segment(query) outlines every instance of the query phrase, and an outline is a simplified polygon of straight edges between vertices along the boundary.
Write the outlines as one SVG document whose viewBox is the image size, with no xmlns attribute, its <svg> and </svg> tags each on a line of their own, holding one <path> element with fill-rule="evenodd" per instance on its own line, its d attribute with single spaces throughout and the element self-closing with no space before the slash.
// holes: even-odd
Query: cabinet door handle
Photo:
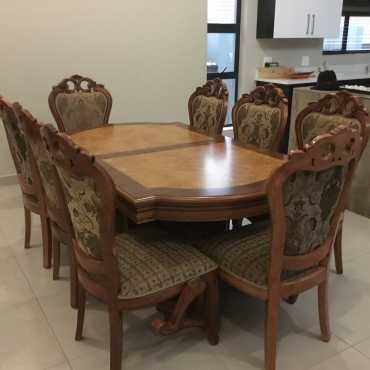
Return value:
<svg viewBox="0 0 370 370">
<path fill-rule="evenodd" d="M 312 16 L 312 24 L 311 35 L 314 35 L 316 23 L 316 16 L 314 13 Z"/>
<path fill-rule="evenodd" d="M 311 16 L 310 14 L 307 14 L 307 26 L 306 35 L 309 35 L 310 24 Z"/>
</svg>

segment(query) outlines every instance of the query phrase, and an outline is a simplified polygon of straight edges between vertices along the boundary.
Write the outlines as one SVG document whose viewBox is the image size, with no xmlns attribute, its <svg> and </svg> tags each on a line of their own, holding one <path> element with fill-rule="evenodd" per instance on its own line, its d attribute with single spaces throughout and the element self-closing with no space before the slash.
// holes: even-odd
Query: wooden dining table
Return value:
<svg viewBox="0 0 370 370">
<path fill-rule="evenodd" d="M 72 140 L 84 149 L 95 155 L 97 161 L 107 170 L 115 185 L 118 196 L 118 207 L 129 219 L 139 224 L 157 220 L 176 221 L 219 221 L 266 214 L 268 207 L 266 195 L 266 182 L 270 175 L 287 160 L 281 155 L 258 150 L 251 146 L 244 146 L 235 142 L 230 138 L 222 136 L 209 136 L 180 123 L 126 123 L 124 124 L 113 124 L 71 135 Z"/>
</svg>

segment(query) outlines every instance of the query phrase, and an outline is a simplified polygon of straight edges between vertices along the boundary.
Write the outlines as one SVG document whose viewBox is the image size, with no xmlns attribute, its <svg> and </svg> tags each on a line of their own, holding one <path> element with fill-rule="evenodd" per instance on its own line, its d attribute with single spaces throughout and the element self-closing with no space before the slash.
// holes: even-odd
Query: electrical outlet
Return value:
<svg viewBox="0 0 370 370">
<path fill-rule="evenodd" d="M 263 58 L 263 65 L 264 67 L 266 63 L 271 63 L 273 61 L 272 57 L 266 56 Z"/>
<path fill-rule="evenodd" d="M 302 56 L 302 60 L 301 65 L 305 67 L 309 66 L 310 64 L 310 57 L 308 56 Z"/>
</svg>

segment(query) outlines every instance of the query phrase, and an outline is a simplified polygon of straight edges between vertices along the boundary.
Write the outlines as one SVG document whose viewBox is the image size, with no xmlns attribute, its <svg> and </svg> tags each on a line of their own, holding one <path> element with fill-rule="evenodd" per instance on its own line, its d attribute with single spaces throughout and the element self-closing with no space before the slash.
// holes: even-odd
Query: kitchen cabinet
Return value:
<svg viewBox="0 0 370 370">
<path fill-rule="evenodd" d="M 257 26 L 257 38 L 334 38 L 338 36 L 340 30 L 340 26 L 343 4 L 343 0 L 259 0 Z"/>
</svg>

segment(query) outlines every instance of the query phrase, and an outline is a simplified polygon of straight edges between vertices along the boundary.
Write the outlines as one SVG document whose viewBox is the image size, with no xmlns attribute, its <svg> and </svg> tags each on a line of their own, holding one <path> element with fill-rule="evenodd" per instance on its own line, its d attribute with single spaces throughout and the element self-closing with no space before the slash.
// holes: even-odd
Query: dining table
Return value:
<svg viewBox="0 0 370 370">
<path fill-rule="evenodd" d="M 117 193 L 117 208 L 132 221 L 139 224 L 155 221 L 204 222 L 219 221 L 264 215 L 268 213 L 268 203 L 266 193 L 266 183 L 271 174 L 287 160 L 285 156 L 238 143 L 231 138 L 220 135 L 211 136 L 181 123 L 124 123 L 111 124 L 71 135 L 73 142 L 95 156 L 95 160 L 104 167 L 113 180 Z"/>
</svg>

